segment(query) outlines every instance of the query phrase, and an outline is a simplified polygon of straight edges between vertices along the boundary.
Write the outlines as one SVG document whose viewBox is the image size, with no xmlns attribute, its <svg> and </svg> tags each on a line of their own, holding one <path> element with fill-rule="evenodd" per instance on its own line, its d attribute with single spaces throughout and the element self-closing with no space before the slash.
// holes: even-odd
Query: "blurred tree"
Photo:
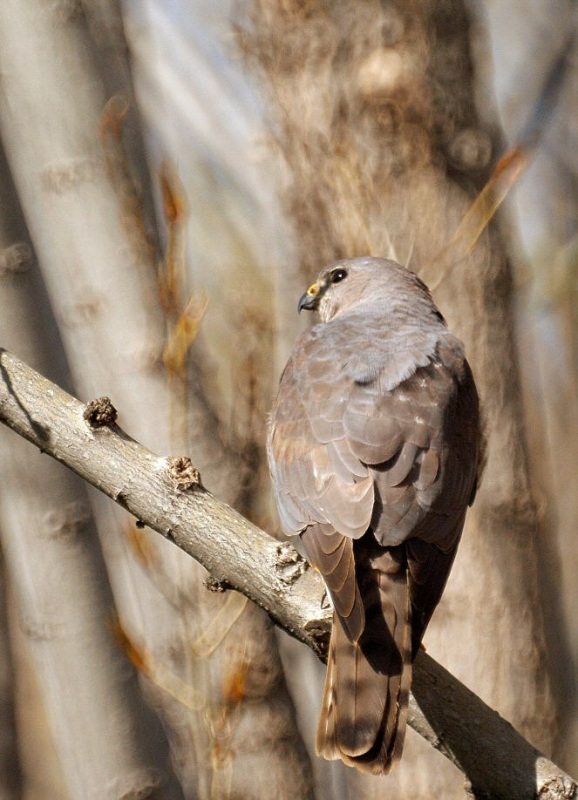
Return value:
<svg viewBox="0 0 578 800">
<path fill-rule="evenodd" d="M 543 593 L 548 610 L 549 644 L 564 697 L 560 722 L 564 737 L 562 743 L 567 766 L 575 771 L 578 765 L 578 734 L 576 692 L 576 660 L 578 656 L 576 557 L 575 531 L 578 525 L 575 479 L 578 474 L 578 412 L 577 290 L 578 176 L 576 110 L 578 102 L 578 69 L 576 59 L 577 5 L 569 0 L 558 0 L 547 7 L 535 0 L 524 4 L 511 0 L 505 4 L 486 2 L 479 23 L 488 32 L 486 52 L 479 55 L 485 65 L 493 64 L 496 109 L 507 141 L 514 144 L 532 121 L 540 138 L 535 156 L 509 204 L 504 223 L 515 265 L 519 360 L 522 375 L 530 459 L 541 500 L 540 505 L 546 523 L 540 543 L 543 573 L 549 578 L 549 589 Z M 556 80 L 545 104 L 542 99 L 554 74 Z"/>
<path fill-rule="evenodd" d="M 529 16 L 515 1 L 485 5 L 488 17 L 459 0 L 299 2 L 235 2 L 236 38 L 231 38 L 233 4 L 183 0 L 162 6 L 150 0 L 124 0 L 86 3 L 4 0 L 0 5 L 0 133 L 16 188 L 0 204 L 2 343 L 58 377 L 70 370 L 77 395 L 111 394 L 129 432 L 158 452 L 189 450 L 209 489 L 273 532 L 263 445 L 270 397 L 296 330 L 295 299 L 327 260 L 365 253 L 397 256 L 430 283 L 451 326 L 466 341 L 487 416 L 488 465 L 445 599 L 425 640 L 428 649 L 547 753 L 558 755 L 558 728 L 575 709 L 567 652 L 575 598 L 572 588 L 574 493 L 558 489 L 575 470 L 578 438 L 557 420 L 575 417 L 575 319 L 571 305 L 575 202 L 574 183 L 564 193 L 567 224 L 555 229 L 561 290 L 550 295 L 548 332 L 556 330 L 556 352 L 566 354 L 564 373 L 543 353 L 550 336 L 534 338 L 541 378 L 538 400 L 533 369 L 524 371 L 534 422 L 526 442 L 514 334 L 516 291 L 504 238 L 493 225 L 463 225 L 472 202 L 490 175 L 503 140 L 491 96 L 490 58 L 495 59 L 499 104 L 511 109 L 501 78 L 513 75 L 519 111 L 505 127 L 514 139 L 532 110 L 574 19 L 571 3 L 556 2 L 559 13 L 546 20 L 538 2 Z M 2 436 L 0 521 L 14 608 L 21 614 L 34 600 L 29 577 L 52 624 L 54 593 L 77 634 L 74 644 L 92 680 L 80 690 L 63 671 L 60 693 L 48 690 L 48 661 L 31 660 L 51 727 L 60 778 L 50 797 L 120 797 L 129 790 L 189 797 L 462 797 L 462 776 L 416 737 L 410 737 L 401 770 L 381 782 L 314 758 L 315 787 L 283 680 L 274 637 L 260 613 L 237 598 L 206 595 L 202 571 L 156 536 L 127 527 L 127 517 L 93 494 L 90 498 L 101 549 L 94 545 L 87 508 L 80 523 L 49 481 L 31 504 L 28 495 L 43 479 L 40 469 L 22 480 L 20 444 Z M 75 691 L 89 692 L 100 685 L 93 698 L 103 711 L 99 724 L 119 751 L 118 780 L 87 777 L 67 760 L 71 746 L 56 723 L 78 707 Z M 109 584 L 141 672 L 141 688 L 162 721 L 174 764 L 167 766 L 156 726 L 141 726 L 146 715 L 126 663 L 118 676 L 106 619 Z M 291 660 L 297 715 L 310 751 L 322 672 L 309 653 L 279 637 L 284 660 Z M 560 511 L 560 541 L 568 576 L 565 609 L 554 600 L 559 567 L 552 514 L 542 519 L 531 487 L 530 462 L 541 476 Z M 89 575 L 80 586 L 73 561 L 66 582 L 37 570 L 71 547 L 71 539 L 52 541 L 44 529 L 58 510 Z M 539 214 L 545 184 L 556 219 L 558 182 L 554 177 L 529 193 Z M 556 118 L 565 133 L 553 141 L 560 159 L 574 131 L 562 104 Z M 33 800 L 33 774 L 44 762 L 24 762 L 23 785 Z M 58 652 L 59 638 L 51 634 L 46 645 L 31 641 L 30 651 Z M 115 680 L 126 680 L 133 699 L 114 700 Z M 568 108 L 577 84 L 569 69 L 564 98 Z M 240 50 L 262 83 L 243 75 Z M 513 64 L 503 57 L 516 37 L 519 55 Z M 533 91 L 519 91 L 531 61 Z M 50 297 L 39 291 L 34 251 Z M 554 385 L 544 428 L 542 396 Z M 56 321 L 35 319 L 51 305 Z M 18 506 L 30 514 L 7 525 Z M 540 237 L 536 251 L 550 252 L 549 242 Z M 82 755 L 90 763 L 91 745 L 82 741 Z M 91 607 L 93 633 L 81 613 Z M 534 349 L 526 351 L 526 364 L 534 365 Z M 534 33 L 524 39 L 520 20 Z M 16 557 L 15 537 L 26 547 Z"/>
<path fill-rule="evenodd" d="M 475 108 L 469 22 L 463 2 L 313 4 L 254 2 L 251 23 L 242 30 L 241 45 L 269 82 L 281 151 L 292 177 L 285 195 L 287 211 L 295 225 L 298 258 L 305 286 L 319 265 L 343 256 L 390 253 L 407 262 L 430 284 L 451 328 L 464 338 L 481 394 L 488 443 L 486 472 L 444 598 L 425 640 L 426 647 L 541 747 L 551 751 L 557 738 L 556 708 L 545 641 L 544 601 L 540 588 L 548 585 L 539 561 L 542 526 L 530 485 L 513 332 L 511 271 L 504 245 L 491 224 L 476 243 L 475 225 L 458 228 L 474 199 L 490 176 L 494 143 L 491 129 L 480 124 Z M 400 769 L 388 780 L 388 793 L 397 784 L 399 796 L 462 796 L 459 777 L 436 765 L 433 753 L 413 753 L 410 740 Z M 352 792 L 375 796 L 375 783 L 347 775 L 356 785 Z"/>
<path fill-rule="evenodd" d="M 38 491 L 33 505 L 25 495 L 39 481 L 31 470 L 25 482 L 16 452 L 5 446 L 2 510 L 10 524 L 3 526 L 21 621 L 32 606 L 45 623 L 21 624 L 30 637 L 51 643 L 35 649 L 53 653 L 51 674 L 45 662 L 34 662 L 50 702 L 47 711 L 66 795 L 71 798 L 145 796 L 272 797 L 310 796 L 310 767 L 296 728 L 269 622 L 259 610 L 238 600 L 209 594 L 203 587 L 204 572 L 176 549 L 146 532 L 135 532 L 125 515 L 97 496 L 91 496 L 102 552 L 91 535 L 87 510 L 80 510 L 60 477 L 44 481 L 45 502 Z M 204 362 L 200 351 L 190 383 L 183 368 L 202 304 L 189 301 L 178 245 L 178 192 L 166 178 L 166 219 L 172 243 L 161 265 L 146 189 L 148 178 L 139 155 L 139 129 L 129 117 L 131 92 L 117 3 L 88 4 L 86 18 L 82 6 L 35 1 L 24 8 L 15 2 L 2 3 L 0 129 L 8 160 L 63 343 L 76 391 L 86 397 L 109 391 L 132 422 L 130 431 L 160 450 L 187 447 L 184 399 L 196 393 L 195 453 L 201 464 L 214 459 L 231 492 L 248 494 L 245 462 L 253 451 L 254 422 L 232 446 L 219 430 L 218 397 L 199 377 Z M 5 312 L 3 336 L 17 349 L 46 346 L 55 363 L 33 356 L 51 373 L 61 361 L 54 329 L 41 330 L 34 309 L 48 303 L 40 294 L 36 300 L 27 282 L 36 269 L 22 224 L 15 224 L 8 197 L 1 210 L 5 217 L 3 304 L 7 312 L 22 309 L 13 322 Z M 179 786 L 166 765 L 152 726 L 130 708 L 126 660 L 119 672 L 120 653 L 114 649 L 112 617 L 106 617 L 108 582 L 99 572 L 103 555 L 121 623 L 135 643 L 130 652 L 149 680 L 142 690 L 163 721 Z M 48 546 L 26 566 L 15 544 L 26 545 L 19 526 L 34 536 L 30 513 Z M 116 701 L 113 691 L 117 677 L 124 682 L 124 705 Z M 238 348 L 238 364 L 249 378 L 247 351 Z M 57 649 L 67 643 L 77 650 L 65 658 Z M 27 585 L 22 569 L 36 565 Z M 83 739 L 69 722 L 73 719 L 83 726 Z M 124 93 L 109 99 L 106 85 Z M 15 520 L 15 508 L 26 510 L 29 516 Z M 64 580 L 53 564 L 69 567 Z M 31 785 L 25 770 L 39 767 L 25 763 L 24 787 Z M 76 667 L 86 683 L 71 679 Z M 88 610 L 92 629 L 81 615 Z M 185 330 L 184 351 L 177 346 Z M 105 732 L 97 725 L 98 709 Z M 246 407 L 255 408 L 249 393 Z"/>
</svg>

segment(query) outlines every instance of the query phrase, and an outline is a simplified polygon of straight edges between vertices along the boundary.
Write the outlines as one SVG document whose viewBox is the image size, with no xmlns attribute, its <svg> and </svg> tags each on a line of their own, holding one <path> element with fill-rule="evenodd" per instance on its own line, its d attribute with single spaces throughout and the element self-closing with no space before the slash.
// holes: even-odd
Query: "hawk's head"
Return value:
<svg viewBox="0 0 578 800">
<path fill-rule="evenodd" d="M 435 307 L 427 288 L 415 274 L 392 260 L 367 256 L 337 261 L 321 271 L 317 280 L 299 300 L 298 310 L 318 310 L 322 321 L 327 322 L 337 315 L 342 313 L 367 301 L 378 303 L 384 313 L 404 303 L 407 299 L 411 300 L 410 306 L 416 302 L 416 292 L 433 311 Z"/>
</svg>

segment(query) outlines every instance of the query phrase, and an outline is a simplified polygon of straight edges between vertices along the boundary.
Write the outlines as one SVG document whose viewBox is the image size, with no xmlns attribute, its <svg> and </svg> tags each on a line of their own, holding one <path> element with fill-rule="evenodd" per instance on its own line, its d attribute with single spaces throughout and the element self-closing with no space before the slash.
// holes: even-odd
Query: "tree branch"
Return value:
<svg viewBox="0 0 578 800">
<path fill-rule="evenodd" d="M 163 535 L 205 566 L 215 580 L 240 591 L 264 609 L 278 625 L 313 649 L 322 658 L 330 625 L 330 611 L 322 609 L 323 587 L 320 577 L 306 566 L 291 548 L 272 539 L 202 487 L 197 473 L 187 459 L 158 457 L 125 434 L 115 423 L 113 410 L 102 402 L 87 407 L 4 350 L 0 348 L 0 420 L 43 451 L 56 458 L 133 514 L 138 520 Z M 578 795 L 578 784 L 534 748 L 503 719 L 425 653 L 419 653 L 415 666 L 409 724 L 463 771 L 476 797 L 514 800 L 574 798 Z"/>
</svg>

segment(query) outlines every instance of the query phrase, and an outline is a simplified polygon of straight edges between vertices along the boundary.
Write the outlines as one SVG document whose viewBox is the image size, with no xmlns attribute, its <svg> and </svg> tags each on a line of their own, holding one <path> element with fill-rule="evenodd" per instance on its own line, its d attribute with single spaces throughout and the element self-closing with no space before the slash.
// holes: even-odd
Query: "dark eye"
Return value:
<svg viewBox="0 0 578 800">
<path fill-rule="evenodd" d="M 348 273 L 345 269 L 340 268 L 333 271 L 330 276 L 330 281 L 332 284 L 337 283 L 345 279 Z"/>
</svg>

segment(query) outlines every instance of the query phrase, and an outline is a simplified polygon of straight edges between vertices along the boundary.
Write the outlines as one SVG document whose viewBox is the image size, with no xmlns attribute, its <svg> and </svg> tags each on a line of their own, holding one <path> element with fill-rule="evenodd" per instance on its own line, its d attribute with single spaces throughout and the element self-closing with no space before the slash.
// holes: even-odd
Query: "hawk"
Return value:
<svg viewBox="0 0 578 800">
<path fill-rule="evenodd" d="M 287 535 L 299 535 L 310 563 L 321 573 L 332 601 L 334 615 L 316 744 L 318 754 L 370 773 L 386 774 L 401 756 L 406 724 L 413 658 L 446 583 L 463 528 L 466 511 L 475 498 L 481 441 L 478 395 L 462 342 L 450 333 L 425 284 L 415 274 L 391 260 L 367 257 L 339 261 L 326 268 L 299 301 L 299 309 L 318 310 L 321 321 L 299 336 L 281 378 L 272 412 L 268 442 L 268 455 L 281 526 Z"/>
</svg>

